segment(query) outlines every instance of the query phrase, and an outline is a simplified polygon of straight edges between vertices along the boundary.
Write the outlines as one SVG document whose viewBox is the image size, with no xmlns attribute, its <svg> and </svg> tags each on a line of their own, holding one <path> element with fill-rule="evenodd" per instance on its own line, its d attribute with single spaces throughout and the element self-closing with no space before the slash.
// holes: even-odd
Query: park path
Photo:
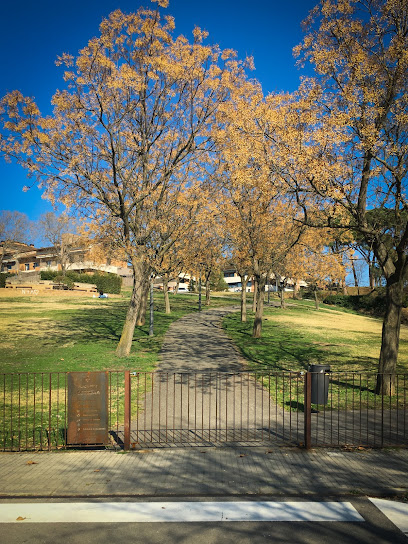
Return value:
<svg viewBox="0 0 408 544">
<path fill-rule="evenodd" d="M 246 363 L 223 330 L 221 321 L 225 315 L 239 309 L 228 307 L 208 310 L 187 315 L 171 325 L 165 337 L 161 353 L 161 360 L 153 373 L 146 374 L 140 373 L 132 378 L 133 386 L 132 398 L 136 399 L 139 409 L 132 420 L 131 441 L 135 448 L 196 445 L 200 446 L 233 443 L 240 445 L 297 445 L 304 442 L 304 414 L 294 406 L 292 410 L 281 408 L 276 400 L 279 391 L 285 390 L 285 398 L 295 405 L 303 403 L 303 377 L 294 373 L 272 373 L 263 385 L 247 368 Z M 336 445 L 359 444 L 370 446 L 405 443 L 408 435 L 408 420 L 400 410 L 361 409 L 332 410 L 321 405 L 318 411 L 312 411 L 312 444 Z M 137 390 L 142 391 L 138 397 Z"/>
<path fill-rule="evenodd" d="M 222 319 L 228 314 L 238 310 L 235 306 L 208 310 L 189 314 L 171 324 L 165 337 L 161 352 L 161 361 L 156 369 L 160 372 L 208 372 L 212 371 L 223 372 L 237 372 L 243 369 L 244 360 L 234 346 L 222 328 Z"/>
<path fill-rule="evenodd" d="M 140 445 L 179 444 L 262 441 L 266 435 L 270 436 L 271 424 L 270 395 L 245 367 L 245 362 L 224 331 L 221 323 L 224 316 L 239 309 L 228 307 L 207 310 L 187 315 L 172 324 L 165 337 L 161 353 L 161 360 L 152 376 L 151 390 L 141 401 L 137 421 L 132 421 L 132 441 Z"/>
</svg>

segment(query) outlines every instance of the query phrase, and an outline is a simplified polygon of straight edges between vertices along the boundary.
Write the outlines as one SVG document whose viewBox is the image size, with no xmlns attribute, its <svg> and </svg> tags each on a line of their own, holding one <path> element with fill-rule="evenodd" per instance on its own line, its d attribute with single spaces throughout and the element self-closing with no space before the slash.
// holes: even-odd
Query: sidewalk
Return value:
<svg viewBox="0 0 408 544">
<path fill-rule="evenodd" d="M 174 448 L 136 451 L 127 453 L 108 451 L 77 451 L 26 453 L 0 453 L 0 498 L 55 497 L 108 497 L 223 496 L 256 495 L 321 497 L 347 495 L 369 495 L 374 496 L 401 495 L 408 492 L 408 450 L 381 451 L 377 450 L 354 451 L 328 450 L 314 450 L 308 451 L 286 448 L 270 450 L 266 447 L 244 448 L 223 447 L 217 448 L 200 448 Z"/>
</svg>

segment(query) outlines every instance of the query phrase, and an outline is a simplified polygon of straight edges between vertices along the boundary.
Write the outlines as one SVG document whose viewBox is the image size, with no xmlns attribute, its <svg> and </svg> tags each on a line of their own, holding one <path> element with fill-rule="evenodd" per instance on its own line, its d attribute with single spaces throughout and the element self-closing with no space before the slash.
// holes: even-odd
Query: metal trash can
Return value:
<svg viewBox="0 0 408 544">
<path fill-rule="evenodd" d="M 315 365 L 310 365 L 308 370 L 311 374 L 311 403 L 320 405 L 327 404 L 328 400 L 329 381 L 329 377 L 327 374 L 330 370 L 330 365 L 317 364 Z"/>
</svg>

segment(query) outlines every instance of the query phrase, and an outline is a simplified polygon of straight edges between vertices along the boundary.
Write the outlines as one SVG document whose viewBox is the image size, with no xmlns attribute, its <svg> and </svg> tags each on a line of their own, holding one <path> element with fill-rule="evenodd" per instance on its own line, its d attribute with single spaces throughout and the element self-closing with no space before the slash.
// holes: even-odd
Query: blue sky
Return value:
<svg viewBox="0 0 408 544">
<path fill-rule="evenodd" d="M 139 6 L 154 7 L 149 0 L 143 2 L 126 0 L 70 0 L 66 2 L 55 0 L 21 1 L 2 2 L 2 16 L 0 20 L 0 96 L 17 88 L 25 95 L 34 97 L 43 113 L 48 113 L 51 98 L 55 91 L 63 86 L 63 69 L 55 66 L 55 58 L 63 52 L 74 54 L 87 43 L 89 39 L 98 34 L 98 26 L 102 19 L 117 8 L 127 12 L 137 11 Z M 301 23 L 318 0 L 249 0 L 170 0 L 169 8 L 163 11 L 175 16 L 176 32 L 190 38 L 193 28 L 197 25 L 209 32 L 208 41 L 219 44 L 223 48 L 233 48 L 241 59 L 250 54 L 254 57 L 255 69 L 254 75 L 261 83 L 265 93 L 276 91 L 293 91 L 298 87 L 301 72 L 295 65 L 291 49 L 302 40 Z M 7 163 L 0 157 L 0 210 L 15 210 L 26 213 L 31 220 L 36 220 L 43 213 L 52 209 L 50 204 L 41 198 L 41 193 L 36 187 L 24 194 L 22 187 L 30 184 L 23 169 L 17 165 Z"/>
</svg>

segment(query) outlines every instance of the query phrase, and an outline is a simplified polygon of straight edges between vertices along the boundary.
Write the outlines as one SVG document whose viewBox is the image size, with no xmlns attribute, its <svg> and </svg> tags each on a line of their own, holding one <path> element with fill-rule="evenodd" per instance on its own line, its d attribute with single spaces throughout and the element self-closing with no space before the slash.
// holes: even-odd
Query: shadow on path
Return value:
<svg viewBox="0 0 408 544">
<path fill-rule="evenodd" d="M 223 330 L 221 323 L 223 317 L 238 308 L 218 308 L 188 315 L 173 323 L 166 334 L 161 353 L 161 361 L 152 377 L 152 387 L 141 402 L 137 420 L 132 422 L 132 443 L 139 447 L 174 445 L 204 445 L 226 443 L 257 443 L 284 438 L 285 414 L 276 404 L 272 405 L 269 393 L 245 366 L 245 362 Z M 296 438 L 291 436 L 292 443 Z"/>
</svg>

